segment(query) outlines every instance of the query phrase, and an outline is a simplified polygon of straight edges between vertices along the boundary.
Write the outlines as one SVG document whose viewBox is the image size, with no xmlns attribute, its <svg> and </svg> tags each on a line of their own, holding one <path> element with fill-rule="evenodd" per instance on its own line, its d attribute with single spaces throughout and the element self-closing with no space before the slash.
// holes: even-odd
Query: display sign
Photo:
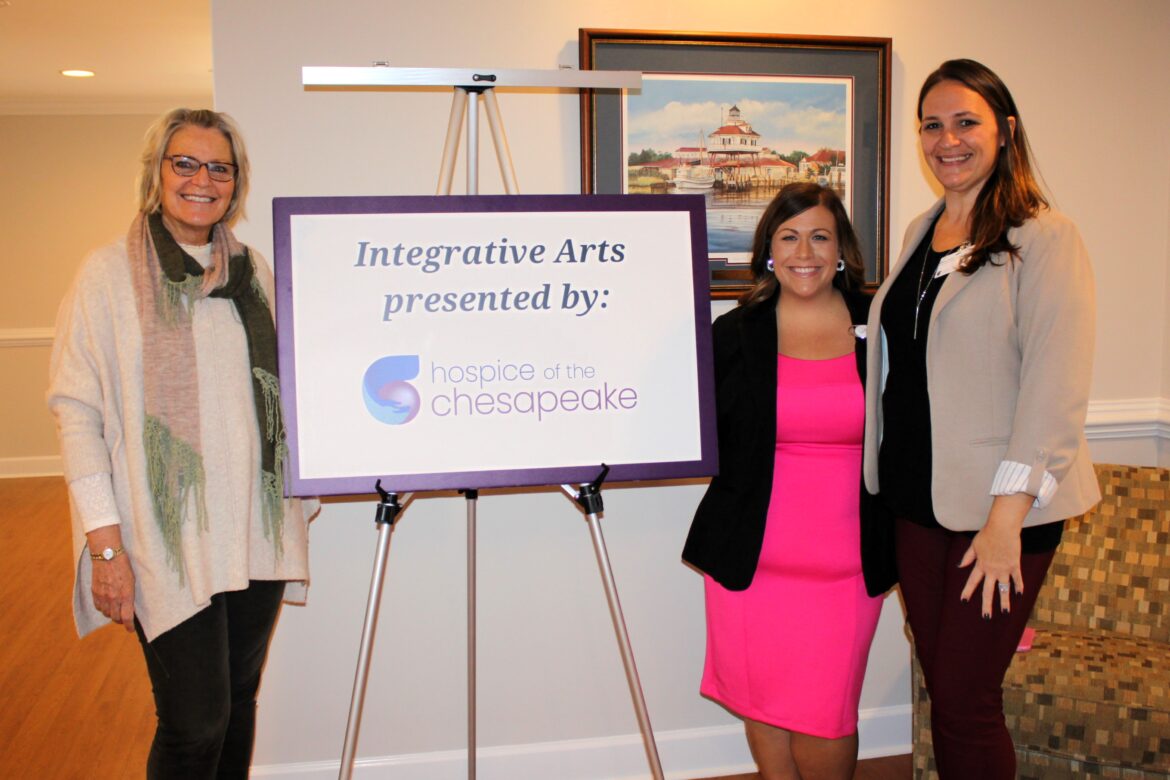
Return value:
<svg viewBox="0 0 1170 780">
<path fill-rule="evenodd" d="M 704 210 L 702 196 L 495 196 L 274 198 L 275 269 L 282 397 L 289 436 L 289 488 L 291 495 L 369 494 L 378 478 L 391 492 L 589 482 L 606 463 L 613 481 L 706 476 L 717 471 Z"/>
</svg>

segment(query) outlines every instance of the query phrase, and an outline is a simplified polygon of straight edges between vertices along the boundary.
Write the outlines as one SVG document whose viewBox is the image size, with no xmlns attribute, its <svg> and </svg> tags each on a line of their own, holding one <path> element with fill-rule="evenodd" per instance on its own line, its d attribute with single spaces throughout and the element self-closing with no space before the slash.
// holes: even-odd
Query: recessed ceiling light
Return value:
<svg viewBox="0 0 1170 780">
<path fill-rule="evenodd" d="M 75 78 L 87 78 L 92 77 L 96 74 L 93 71 L 80 69 L 66 69 L 61 71 L 60 71 L 63 76 Z"/>
</svg>

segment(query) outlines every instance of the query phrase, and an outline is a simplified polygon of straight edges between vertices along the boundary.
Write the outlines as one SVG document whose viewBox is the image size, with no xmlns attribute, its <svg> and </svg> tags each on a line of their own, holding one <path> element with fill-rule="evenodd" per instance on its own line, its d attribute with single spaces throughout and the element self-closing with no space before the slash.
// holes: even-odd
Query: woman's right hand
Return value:
<svg viewBox="0 0 1170 780">
<path fill-rule="evenodd" d="M 123 552 L 108 560 L 92 560 L 91 591 L 95 608 L 115 623 L 122 624 L 127 631 L 134 631 L 134 576 L 127 552 Z M 87 545 L 90 552 L 98 552 L 108 547 L 116 550 L 122 548 L 120 528 L 115 525 L 92 530 L 87 536 Z"/>
</svg>

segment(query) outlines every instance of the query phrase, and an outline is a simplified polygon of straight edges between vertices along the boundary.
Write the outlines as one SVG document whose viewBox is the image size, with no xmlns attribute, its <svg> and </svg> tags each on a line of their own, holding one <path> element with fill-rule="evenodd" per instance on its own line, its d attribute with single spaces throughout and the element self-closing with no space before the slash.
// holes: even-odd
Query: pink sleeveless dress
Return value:
<svg viewBox="0 0 1170 780">
<path fill-rule="evenodd" d="M 859 500 L 865 398 L 857 373 L 854 353 L 827 360 L 804 360 L 778 355 L 777 430 L 773 484 L 760 560 L 752 585 L 745 591 L 729 591 L 706 576 L 707 654 L 700 692 L 743 717 L 814 736 L 834 739 L 856 733 L 859 699 L 869 650 L 883 601 L 867 596 L 861 570 Z"/>
</svg>

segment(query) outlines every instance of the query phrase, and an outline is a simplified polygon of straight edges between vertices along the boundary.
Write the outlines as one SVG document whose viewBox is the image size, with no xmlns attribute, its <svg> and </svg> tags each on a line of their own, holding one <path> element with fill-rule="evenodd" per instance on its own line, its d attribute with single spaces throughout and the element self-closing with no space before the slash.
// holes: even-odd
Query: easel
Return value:
<svg viewBox="0 0 1170 780">
<path fill-rule="evenodd" d="M 302 77 L 304 86 L 386 86 L 451 86 L 454 92 L 437 189 L 439 195 L 450 194 L 461 124 L 466 115 L 467 137 L 467 194 L 478 194 L 478 98 L 482 94 L 506 193 L 517 194 L 518 187 L 494 92 L 496 86 L 566 88 L 640 88 L 641 73 L 612 71 L 532 70 L 497 70 L 488 72 L 459 69 L 374 68 L 304 67 Z M 609 470 L 604 463 L 594 481 L 580 485 L 577 491 L 567 484 L 559 486 L 566 497 L 575 502 L 586 516 L 643 743 L 654 780 L 664 777 L 600 524 L 603 503 L 600 488 Z M 352 773 L 390 541 L 396 521 L 411 499 L 408 493 L 400 504 L 398 494 L 386 491 L 378 480 L 375 487 L 381 499 L 375 514 L 378 542 L 357 664 L 339 776 L 340 780 L 348 780 Z M 476 511 L 478 489 L 462 489 L 467 507 L 468 780 L 476 777 Z M 469 97 L 474 95 L 471 111 L 467 111 Z"/>
</svg>

